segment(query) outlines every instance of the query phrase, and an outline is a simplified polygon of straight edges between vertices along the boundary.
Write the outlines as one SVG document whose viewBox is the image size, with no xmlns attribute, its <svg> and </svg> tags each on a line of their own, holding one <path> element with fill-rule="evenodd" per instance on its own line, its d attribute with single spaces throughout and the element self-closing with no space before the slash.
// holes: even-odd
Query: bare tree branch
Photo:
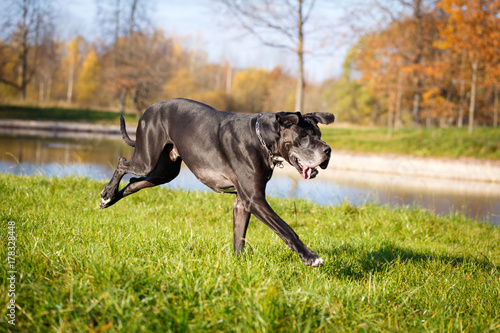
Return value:
<svg viewBox="0 0 500 333">
<path fill-rule="evenodd" d="M 296 110 L 303 110 L 304 100 L 304 54 L 308 53 L 305 47 L 305 41 L 306 36 L 305 26 L 311 17 L 316 1 L 314 0 L 283 0 L 279 1 L 263 0 L 249 2 L 241 0 L 218 0 L 240 24 L 243 28 L 260 41 L 263 45 L 271 47 L 285 49 L 293 52 L 297 55 L 298 63 L 296 100 Z"/>
</svg>

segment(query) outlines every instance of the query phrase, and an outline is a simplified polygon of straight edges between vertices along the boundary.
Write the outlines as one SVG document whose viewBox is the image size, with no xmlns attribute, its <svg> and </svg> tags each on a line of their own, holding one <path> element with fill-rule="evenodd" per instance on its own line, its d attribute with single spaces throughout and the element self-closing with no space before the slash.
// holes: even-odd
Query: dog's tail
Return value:
<svg viewBox="0 0 500 333">
<path fill-rule="evenodd" d="M 136 142 L 129 137 L 126 131 L 125 121 L 123 115 L 120 115 L 120 128 L 124 142 L 128 145 L 132 147 L 135 147 Z"/>
</svg>

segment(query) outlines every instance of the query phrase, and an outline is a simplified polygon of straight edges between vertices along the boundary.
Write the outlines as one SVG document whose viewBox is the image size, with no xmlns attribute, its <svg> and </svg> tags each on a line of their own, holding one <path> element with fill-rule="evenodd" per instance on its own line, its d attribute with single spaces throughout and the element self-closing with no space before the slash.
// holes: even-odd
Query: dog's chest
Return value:
<svg viewBox="0 0 500 333">
<path fill-rule="evenodd" d="M 201 170 L 191 170 L 196 177 L 205 185 L 213 190 L 213 191 L 221 193 L 237 193 L 234 185 L 227 177 L 227 176 L 222 173 L 216 171 L 205 169 Z"/>
</svg>

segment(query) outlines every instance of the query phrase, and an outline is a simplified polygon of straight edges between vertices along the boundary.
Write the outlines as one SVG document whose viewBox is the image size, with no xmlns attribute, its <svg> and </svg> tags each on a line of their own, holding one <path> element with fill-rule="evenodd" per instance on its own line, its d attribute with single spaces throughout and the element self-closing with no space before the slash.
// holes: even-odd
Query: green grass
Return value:
<svg viewBox="0 0 500 333">
<path fill-rule="evenodd" d="M 267 227 L 252 218 L 247 236 L 249 244 L 240 259 L 232 255 L 232 195 L 167 190 L 162 188 L 144 190 L 103 211 L 96 208 L 103 183 L 81 178 L 53 178 L 0 175 L 2 238 L 1 251 L 2 265 L 0 303 L 0 330 L 31 332 L 85 332 L 89 331 L 132 332 L 199 331 L 216 332 L 326 332 L 330 331 L 401 332 L 475 332 L 500 331 L 500 228 L 474 221 L 460 215 L 439 217 L 420 209 L 393 209 L 371 205 L 356 207 L 345 204 L 338 207 L 323 207 L 302 201 L 270 200 L 272 206 L 325 261 L 323 268 L 308 268 Z M 15 221 L 17 242 L 16 270 L 19 274 L 16 287 L 17 316 L 15 329 L 7 323 L 7 292 L 6 269 L 8 221 Z"/>
<path fill-rule="evenodd" d="M 119 124 L 119 120 L 120 114 L 116 112 L 90 110 L 88 109 L 76 109 L 52 107 L 10 106 L 12 105 L 0 105 L 0 119 L 10 119 L 33 120 L 56 121 L 87 122 L 94 123 Z M 125 117 L 126 121 L 137 122 L 136 116 L 128 114 Z"/>
<path fill-rule="evenodd" d="M 395 131 L 390 139 L 385 129 L 337 129 L 333 126 L 322 130 L 324 140 L 335 150 L 347 150 L 361 152 L 402 154 L 426 157 L 473 158 L 495 160 L 500 160 L 500 128 L 476 128 L 473 134 L 469 135 L 466 128 L 462 129 L 455 128 L 405 129 Z"/>
</svg>

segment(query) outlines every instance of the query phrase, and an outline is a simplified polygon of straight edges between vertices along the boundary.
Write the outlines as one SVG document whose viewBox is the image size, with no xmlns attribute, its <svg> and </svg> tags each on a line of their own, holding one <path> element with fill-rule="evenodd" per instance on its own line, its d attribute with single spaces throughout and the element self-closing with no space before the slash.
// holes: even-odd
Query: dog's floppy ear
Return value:
<svg viewBox="0 0 500 333">
<path fill-rule="evenodd" d="M 289 127 L 293 125 L 297 125 L 299 122 L 301 118 L 301 113 L 299 112 L 292 113 L 288 112 L 280 112 L 276 113 L 276 119 L 279 124 L 284 127 Z"/>
<path fill-rule="evenodd" d="M 314 121 L 317 123 L 326 124 L 330 124 L 334 122 L 335 121 L 335 117 L 333 114 L 324 112 L 318 112 L 314 113 L 308 113 L 303 116 Z"/>
</svg>

